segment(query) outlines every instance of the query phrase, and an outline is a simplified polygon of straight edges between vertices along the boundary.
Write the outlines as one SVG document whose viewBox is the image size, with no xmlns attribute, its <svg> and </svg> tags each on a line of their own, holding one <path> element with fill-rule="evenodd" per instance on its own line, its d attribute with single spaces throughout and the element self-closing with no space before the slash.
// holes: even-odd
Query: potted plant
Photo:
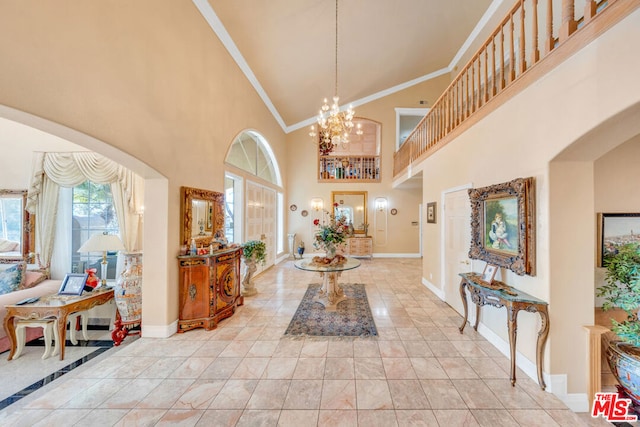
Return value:
<svg viewBox="0 0 640 427">
<path fill-rule="evenodd" d="M 640 241 L 617 246 L 615 251 L 604 259 L 603 263 L 606 269 L 605 284 L 598 288 L 596 295 L 604 298 L 603 310 L 618 308 L 623 309 L 627 316 L 625 320 L 621 322 L 612 319 L 612 330 L 621 340 L 611 341 L 607 350 L 607 358 L 612 372 L 618 381 L 622 389 L 632 400 L 636 406 L 640 406 L 640 321 L 638 317 L 638 311 L 640 307 Z"/>
<path fill-rule="evenodd" d="M 245 275 L 242 281 L 243 291 L 243 296 L 251 296 L 256 294 L 257 290 L 251 280 L 253 274 L 257 269 L 256 265 L 258 262 L 264 265 L 266 258 L 266 245 L 263 241 L 257 240 L 251 240 L 243 244 L 243 257 L 245 261 L 246 267 Z"/>
</svg>

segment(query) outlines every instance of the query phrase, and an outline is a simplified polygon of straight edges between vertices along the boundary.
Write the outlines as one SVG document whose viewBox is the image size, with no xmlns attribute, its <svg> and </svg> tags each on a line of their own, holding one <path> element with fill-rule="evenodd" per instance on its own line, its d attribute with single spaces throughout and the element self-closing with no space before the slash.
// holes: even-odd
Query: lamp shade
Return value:
<svg viewBox="0 0 640 427">
<path fill-rule="evenodd" d="M 100 233 L 93 235 L 79 248 L 77 252 L 95 252 L 118 251 L 122 251 L 126 250 L 122 242 L 118 236 L 114 235 Z"/>
</svg>

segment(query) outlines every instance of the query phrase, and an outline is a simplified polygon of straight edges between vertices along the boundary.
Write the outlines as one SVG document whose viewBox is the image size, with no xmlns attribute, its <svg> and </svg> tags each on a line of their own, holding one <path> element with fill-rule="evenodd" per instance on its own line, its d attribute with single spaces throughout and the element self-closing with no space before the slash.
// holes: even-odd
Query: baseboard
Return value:
<svg viewBox="0 0 640 427">
<path fill-rule="evenodd" d="M 480 323 L 478 327 L 478 333 L 484 337 L 509 359 L 510 356 L 510 348 L 509 343 L 496 334 L 489 328 L 482 323 Z M 535 363 L 530 360 L 520 352 L 516 351 L 516 366 L 522 370 L 529 377 L 536 382 L 538 382 L 537 367 Z M 543 372 L 543 378 L 545 382 L 547 391 L 557 395 L 566 394 L 566 388 L 558 390 L 559 384 L 554 383 L 549 375 Z"/>
<path fill-rule="evenodd" d="M 285 254 L 277 258 L 276 259 L 274 264 L 276 265 L 290 258 L 291 256 L 291 254 Z"/>
<path fill-rule="evenodd" d="M 142 337 L 149 338 L 167 338 L 171 336 L 177 332 L 178 324 L 178 320 L 176 320 L 168 325 L 145 325 L 143 322 L 142 329 Z"/>
<path fill-rule="evenodd" d="M 566 395 L 556 395 L 565 405 L 574 412 L 590 412 L 589 401 L 588 397 L 586 393 L 574 393 Z"/>
<path fill-rule="evenodd" d="M 422 280 L 422 284 L 424 285 L 439 298 L 444 302 L 445 298 L 444 291 L 434 285 L 429 281 L 425 278 L 423 276 Z"/>
<path fill-rule="evenodd" d="M 374 253 L 371 255 L 375 258 L 421 258 L 421 255 L 418 253 Z"/>
</svg>

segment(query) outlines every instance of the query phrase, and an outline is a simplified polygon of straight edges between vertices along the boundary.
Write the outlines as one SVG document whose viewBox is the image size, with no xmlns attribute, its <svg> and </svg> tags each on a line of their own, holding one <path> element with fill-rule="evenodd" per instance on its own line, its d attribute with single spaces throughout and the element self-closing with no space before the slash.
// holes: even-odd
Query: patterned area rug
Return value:
<svg viewBox="0 0 640 427">
<path fill-rule="evenodd" d="M 284 335 L 305 336 L 377 336 L 377 331 L 366 294 L 365 285 L 361 284 L 347 284 L 341 285 L 347 299 L 338 303 L 336 311 L 326 311 L 322 303 L 312 301 L 321 288 L 321 284 L 310 284 Z"/>
</svg>

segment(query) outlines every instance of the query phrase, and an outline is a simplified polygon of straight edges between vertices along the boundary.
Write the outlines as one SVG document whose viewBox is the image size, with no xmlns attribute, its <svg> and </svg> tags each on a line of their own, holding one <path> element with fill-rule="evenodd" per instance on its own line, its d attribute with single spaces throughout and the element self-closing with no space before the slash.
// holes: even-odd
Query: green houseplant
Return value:
<svg viewBox="0 0 640 427">
<path fill-rule="evenodd" d="M 245 261 L 246 267 L 245 275 L 242 281 L 243 290 L 242 292 L 243 296 L 251 296 L 257 293 L 255 286 L 251 280 L 253 275 L 257 269 L 256 265 L 258 262 L 264 265 L 266 260 L 266 245 L 263 241 L 257 240 L 250 240 L 243 244 L 243 257 Z"/>
<path fill-rule="evenodd" d="M 603 310 L 608 310 L 614 308 L 619 308 L 625 311 L 627 318 L 622 322 L 612 321 L 612 331 L 624 341 L 636 346 L 640 346 L 640 322 L 638 318 L 638 311 L 640 307 L 640 243 L 628 243 L 618 247 L 616 253 L 604 259 L 604 265 L 606 269 L 605 284 L 598 289 L 597 296 L 604 297 Z"/>
<path fill-rule="evenodd" d="M 243 257 L 247 260 L 253 260 L 260 263 L 264 265 L 266 258 L 266 245 L 263 241 L 257 240 L 250 240 L 243 244 Z"/>
<path fill-rule="evenodd" d="M 630 397 L 635 407 L 640 407 L 640 322 L 638 318 L 638 311 L 640 307 L 640 242 L 632 242 L 615 247 L 613 253 L 605 258 L 603 264 L 606 269 L 605 284 L 598 288 L 596 295 L 604 298 L 603 310 L 618 308 L 623 309 L 627 316 L 625 320 L 621 322 L 612 319 L 612 330 L 622 341 L 612 340 L 606 350 L 607 361 L 622 390 Z"/>
</svg>

